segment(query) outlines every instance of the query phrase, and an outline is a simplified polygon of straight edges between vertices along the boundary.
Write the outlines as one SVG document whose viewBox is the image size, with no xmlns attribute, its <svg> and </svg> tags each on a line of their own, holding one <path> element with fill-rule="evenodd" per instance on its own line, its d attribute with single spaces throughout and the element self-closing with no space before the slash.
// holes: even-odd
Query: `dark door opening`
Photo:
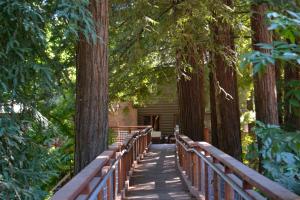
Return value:
<svg viewBox="0 0 300 200">
<path fill-rule="evenodd" d="M 160 119 L 159 115 L 149 115 L 147 116 L 143 116 L 143 125 L 150 125 L 152 126 L 154 131 L 160 131 L 160 124 L 159 119 Z"/>
</svg>

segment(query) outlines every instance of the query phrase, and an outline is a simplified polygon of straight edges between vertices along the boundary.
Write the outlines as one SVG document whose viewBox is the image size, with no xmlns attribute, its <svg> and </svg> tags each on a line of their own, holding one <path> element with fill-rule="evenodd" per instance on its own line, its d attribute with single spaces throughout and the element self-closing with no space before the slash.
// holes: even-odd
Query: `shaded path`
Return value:
<svg viewBox="0 0 300 200">
<path fill-rule="evenodd" d="M 175 144 L 152 144 L 149 153 L 147 153 L 142 161 L 140 161 L 132 176 L 130 180 L 130 187 L 127 196 L 127 200 L 136 199 L 157 199 L 166 200 L 171 199 L 184 200 L 188 200 L 193 199 L 190 195 L 187 189 L 180 179 L 179 173 L 175 164 Z"/>
</svg>

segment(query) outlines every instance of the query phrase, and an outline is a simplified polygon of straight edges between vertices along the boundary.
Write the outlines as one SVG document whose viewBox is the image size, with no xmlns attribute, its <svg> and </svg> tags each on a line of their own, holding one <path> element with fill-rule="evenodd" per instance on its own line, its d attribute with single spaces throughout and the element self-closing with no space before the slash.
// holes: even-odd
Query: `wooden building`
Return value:
<svg viewBox="0 0 300 200">
<path fill-rule="evenodd" d="M 114 106 L 116 108 L 114 112 L 110 112 L 109 119 L 109 126 L 131 126 L 140 125 L 138 126 L 147 125 L 151 125 L 154 129 L 154 131 L 160 131 L 162 137 L 169 136 L 174 134 L 174 129 L 179 123 L 179 106 L 177 97 L 176 84 L 176 79 L 175 81 L 160 86 L 160 92 L 154 95 L 147 100 L 143 105 L 136 107 L 128 102 L 124 102 Z M 210 115 L 208 112 L 205 117 L 205 127 L 210 129 Z"/>
<path fill-rule="evenodd" d="M 178 104 L 174 103 L 161 102 L 159 103 L 148 104 L 143 107 L 140 107 L 137 109 L 138 113 L 138 125 L 152 125 L 154 131 L 161 131 L 162 136 L 166 136 L 171 135 L 174 133 L 174 129 L 177 124 L 178 126 L 178 113 L 179 111 Z"/>
</svg>

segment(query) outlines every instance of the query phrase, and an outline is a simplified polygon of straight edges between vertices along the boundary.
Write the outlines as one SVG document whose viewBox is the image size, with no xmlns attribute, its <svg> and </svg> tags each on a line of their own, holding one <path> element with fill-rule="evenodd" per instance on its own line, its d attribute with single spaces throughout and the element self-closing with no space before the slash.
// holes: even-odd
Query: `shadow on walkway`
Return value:
<svg viewBox="0 0 300 200">
<path fill-rule="evenodd" d="M 132 176 L 130 180 L 130 186 L 129 190 L 127 194 L 127 200 L 138 199 L 156 199 L 167 200 L 171 199 L 182 200 L 188 200 L 193 199 L 190 195 L 187 189 L 181 180 L 180 176 L 175 164 L 175 144 L 152 144 L 149 152 L 147 153 L 142 161 L 140 161 Z"/>
</svg>

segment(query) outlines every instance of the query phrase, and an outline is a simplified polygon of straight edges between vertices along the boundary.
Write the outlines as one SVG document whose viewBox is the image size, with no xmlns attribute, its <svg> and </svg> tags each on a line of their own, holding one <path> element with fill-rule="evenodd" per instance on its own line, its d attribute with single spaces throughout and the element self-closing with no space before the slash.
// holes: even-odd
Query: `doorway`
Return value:
<svg viewBox="0 0 300 200">
<path fill-rule="evenodd" d="M 146 115 L 148 116 L 143 116 L 143 125 L 150 125 L 152 126 L 154 131 L 160 131 L 160 116 L 158 115 Z"/>
</svg>

